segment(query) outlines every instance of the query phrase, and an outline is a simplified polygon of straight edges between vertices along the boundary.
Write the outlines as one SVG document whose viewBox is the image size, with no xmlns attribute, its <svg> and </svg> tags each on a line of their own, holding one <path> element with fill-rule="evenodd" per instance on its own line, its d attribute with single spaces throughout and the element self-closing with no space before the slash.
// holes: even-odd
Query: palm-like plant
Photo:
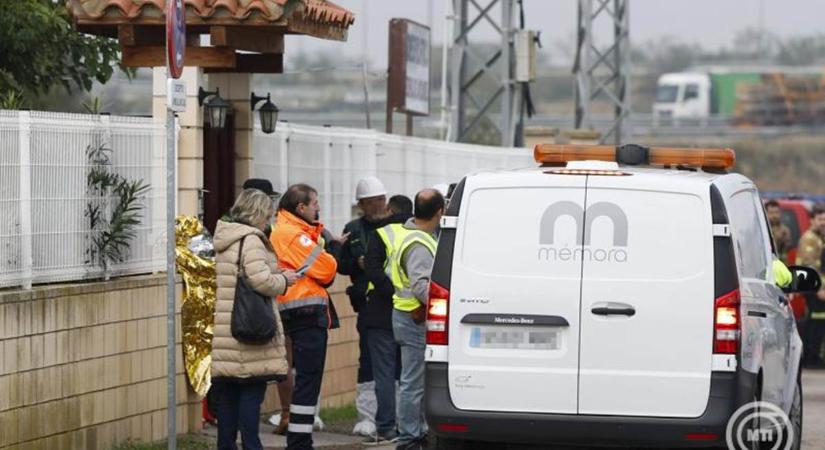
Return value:
<svg viewBox="0 0 825 450">
<path fill-rule="evenodd" d="M 90 244 L 87 250 L 87 264 L 94 267 L 100 267 L 104 279 L 109 279 L 109 270 L 112 263 L 121 262 L 127 257 L 131 241 L 137 237 L 136 229 L 142 219 L 141 212 L 144 206 L 141 202 L 142 197 L 149 192 L 150 187 L 141 180 L 130 180 L 112 170 L 111 151 L 101 133 L 93 132 L 93 142 L 88 145 L 86 150 L 87 164 L 87 193 L 90 200 L 87 204 L 85 214 L 89 222 L 90 236 Z"/>
</svg>

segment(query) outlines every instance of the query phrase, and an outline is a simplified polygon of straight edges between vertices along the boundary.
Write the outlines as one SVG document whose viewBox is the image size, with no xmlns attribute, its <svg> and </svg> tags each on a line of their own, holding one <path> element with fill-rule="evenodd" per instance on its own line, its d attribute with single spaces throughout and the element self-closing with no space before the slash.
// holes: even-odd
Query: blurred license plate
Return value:
<svg viewBox="0 0 825 450">
<path fill-rule="evenodd" d="M 474 327 L 471 329 L 470 342 L 470 348 L 499 349 L 551 350 L 559 350 L 559 334 L 558 330 L 535 328 L 491 327 Z"/>
</svg>

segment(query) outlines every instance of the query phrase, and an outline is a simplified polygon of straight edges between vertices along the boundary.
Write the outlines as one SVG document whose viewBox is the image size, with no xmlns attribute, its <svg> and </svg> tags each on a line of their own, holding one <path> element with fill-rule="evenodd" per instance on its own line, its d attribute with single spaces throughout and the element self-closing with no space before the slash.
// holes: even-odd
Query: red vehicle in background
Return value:
<svg viewBox="0 0 825 450">
<path fill-rule="evenodd" d="M 797 247 L 801 236 L 807 231 L 810 226 L 810 211 L 813 204 L 807 200 L 793 199 L 776 199 L 782 211 L 781 222 L 790 229 L 792 246 L 788 253 L 785 263 L 792 266 L 796 263 Z M 806 316 L 807 308 L 804 296 L 800 294 L 789 294 L 789 301 L 793 309 L 796 320 L 800 321 Z"/>
</svg>

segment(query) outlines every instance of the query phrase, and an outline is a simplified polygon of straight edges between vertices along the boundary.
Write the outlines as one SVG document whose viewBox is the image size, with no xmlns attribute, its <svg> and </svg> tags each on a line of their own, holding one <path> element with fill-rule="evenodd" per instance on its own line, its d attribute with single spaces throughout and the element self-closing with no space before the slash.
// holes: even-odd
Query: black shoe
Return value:
<svg viewBox="0 0 825 450">
<path fill-rule="evenodd" d="M 398 438 L 398 434 L 393 430 L 383 433 L 379 433 L 377 432 L 367 437 L 363 442 L 364 445 L 369 446 L 375 446 L 388 444 L 396 442 Z"/>
<path fill-rule="evenodd" d="M 419 439 L 417 440 L 396 446 L 396 450 L 426 450 L 426 442 Z"/>
</svg>

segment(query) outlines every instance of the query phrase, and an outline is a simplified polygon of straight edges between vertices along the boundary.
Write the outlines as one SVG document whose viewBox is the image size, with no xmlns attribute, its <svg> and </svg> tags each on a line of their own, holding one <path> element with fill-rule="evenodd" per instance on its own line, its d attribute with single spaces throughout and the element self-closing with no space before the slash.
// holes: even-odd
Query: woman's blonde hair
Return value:
<svg viewBox="0 0 825 450">
<path fill-rule="evenodd" d="M 238 197 L 230 210 L 230 216 L 234 221 L 246 224 L 255 227 L 265 225 L 270 216 L 273 212 L 273 201 L 267 194 L 257 189 L 245 189 Z"/>
</svg>

